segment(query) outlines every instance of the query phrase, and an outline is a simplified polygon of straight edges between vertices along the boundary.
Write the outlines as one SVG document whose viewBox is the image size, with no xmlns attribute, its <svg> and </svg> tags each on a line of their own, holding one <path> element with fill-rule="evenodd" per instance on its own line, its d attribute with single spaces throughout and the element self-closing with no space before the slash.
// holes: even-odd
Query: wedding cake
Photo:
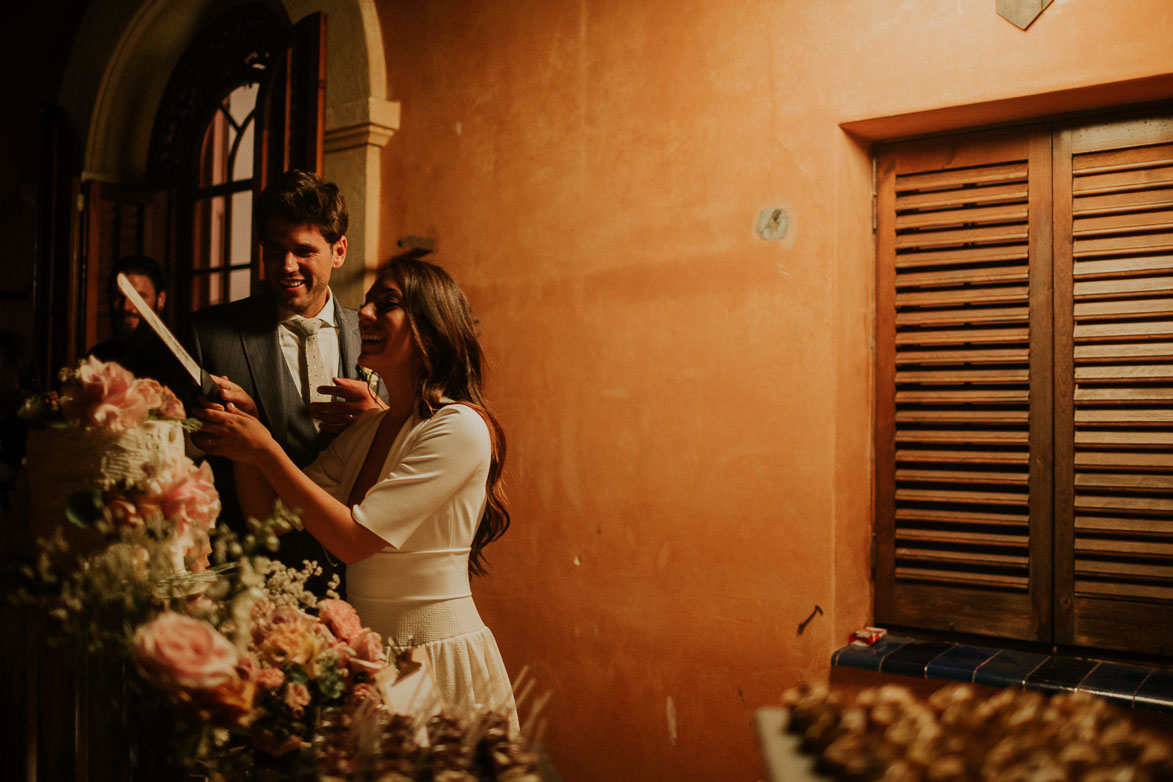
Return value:
<svg viewBox="0 0 1173 782">
<path fill-rule="evenodd" d="M 179 422 L 174 420 L 147 420 L 134 427 L 119 432 L 100 428 L 50 428 L 34 429 L 29 432 L 26 454 L 30 496 L 30 517 L 35 525 L 52 527 L 65 519 L 65 506 L 75 492 L 90 489 L 104 491 L 117 489 L 132 490 L 181 462 L 185 457 L 183 430 Z"/>
<path fill-rule="evenodd" d="M 195 523 L 197 530 L 183 537 L 189 546 L 196 544 L 197 531 L 206 534 L 221 509 L 208 466 L 197 467 L 185 454 L 184 407 L 172 392 L 153 379 L 137 378 L 118 364 L 87 357 L 72 369 L 62 370 L 59 394 L 30 401 L 24 415 L 30 422 L 26 452 L 29 523 L 34 536 L 42 537 L 61 527 L 72 542 L 76 538 L 67 511 L 117 514 L 120 522 L 142 523 L 144 514 L 157 512 L 166 518 Z"/>
</svg>

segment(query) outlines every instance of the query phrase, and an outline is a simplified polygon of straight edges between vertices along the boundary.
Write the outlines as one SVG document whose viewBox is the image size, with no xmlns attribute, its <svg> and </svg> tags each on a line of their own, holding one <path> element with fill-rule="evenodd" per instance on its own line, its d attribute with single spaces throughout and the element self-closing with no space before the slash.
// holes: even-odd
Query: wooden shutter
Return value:
<svg viewBox="0 0 1173 782">
<path fill-rule="evenodd" d="M 1167 654 L 1173 651 L 1173 434 L 1173 119 L 1167 116 L 1082 126 L 1057 133 L 1055 150 L 1056 256 L 1056 536 L 1057 642 Z"/>
<path fill-rule="evenodd" d="M 320 11 L 304 18 L 291 28 L 289 43 L 282 57 L 277 58 L 271 77 L 263 84 L 258 100 L 260 122 L 255 137 L 253 201 L 275 176 L 293 167 L 322 175 L 324 162 L 326 35 L 326 15 Z M 251 290 L 258 290 L 264 278 L 264 270 L 259 258 L 259 241 L 253 241 Z"/>
<path fill-rule="evenodd" d="M 277 175 L 292 167 L 322 174 L 324 151 L 324 105 L 326 47 L 325 14 L 320 12 L 306 17 L 294 25 L 290 33 L 290 42 L 283 56 L 277 57 L 272 75 L 263 86 L 259 99 L 261 121 L 256 136 L 256 172 L 254 192 L 258 193 Z"/>
<path fill-rule="evenodd" d="M 892 145 L 877 155 L 877 372 L 876 619 L 879 623 L 1028 639 L 1045 638 L 1050 632 L 1051 526 L 1050 389 L 1050 137 L 1045 130 Z"/>
</svg>

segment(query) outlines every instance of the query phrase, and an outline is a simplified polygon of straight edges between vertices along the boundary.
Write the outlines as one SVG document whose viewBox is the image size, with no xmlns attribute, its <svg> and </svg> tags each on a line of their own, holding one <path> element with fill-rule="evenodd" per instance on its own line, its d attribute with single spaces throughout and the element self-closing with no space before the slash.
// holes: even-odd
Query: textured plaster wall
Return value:
<svg viewBox="0 0 1173 782">
<path fill-rule="evenodd" d="M 1057 0 L 1026 33 L 996 16 L 992 0 L 805 1 L 411 2 L 381 0 L 377 6 L 387 60 L 388 98 L 402 104 L 400 129 L 384 149 L 381 255 L 403 234 L 427 235 L 474 303 L 491 361 L 489 391 L 510 438 L 508 472 L 515 527 L 489 551 L 495 569 L 473 589 L 513 671 L 527 664 L 542 688 L 553 691 L 545 742 L 565 779 L 759 779 L 762 775 L 750 722 L 752 711 L 800 680 L 827 680 L 829 652 L 869 617 L 871 248 L 869 149 L 839 124 L 910 113 L 912 120 L 852 126 L 873 135 L 929 128 L 1029 116 L 1033 104 L 1009 99 L 1056 92 L 1046 111 L 1077 109 L 1089 93 L 1062 91 L 1173 73 L 1173 7 L 1165 0 Z M 762 242 L 753 227 L 765 207 L 785 207 L 790 220 L 785 240 Z M 1118 102 L 1150 93 L 1125 89 L 1099 92 L 1098 102 Z M 824 613 L 796 632 L 817 603 Z"/>
</svg>

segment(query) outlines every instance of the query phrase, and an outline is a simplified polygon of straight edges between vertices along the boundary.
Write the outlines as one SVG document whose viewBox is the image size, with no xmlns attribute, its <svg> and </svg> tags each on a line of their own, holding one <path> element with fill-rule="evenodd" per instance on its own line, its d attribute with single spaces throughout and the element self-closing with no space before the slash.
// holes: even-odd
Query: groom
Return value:
<svg viewBox="0 0 1173 782">
<path fill-rule="evenodd" d="M 291 169 L 280 176 L 256 198 L 253 220 L 261 242 L 265 287 L 246 299 L 205 308 L 193 314 L 185 342 L 195 359 L 211 374 L 222 375 L 237 384 L 256 402 L 258 416 L 299 468 L 307 465 L 349 421 L 366 409 L 381 405 L 356 371 L 360 344 L 357 313 L 340 304 L 329 288 L 331 274 L 346 260 L 348 215 L 342 195 L 333 183 L 323 183 L 315 174 Z M 343 566 L 331 558 L 308 532 L 299 529 L 282 536 L 276 559 L 299 569 L 305 560 L 316 560 L 323 568 L 323 578 L 309 583 L 319 595 L 334 572 L 344 575 Z M 229 460 L 209 457 L 223 506 L 221 521 L 243 535 L 246 527 L 237 501 L 232 464 Z M 321 384 L 337 386 L 329 397 L 317 390 Z M 310 402 L 318 418 L 311 417 Z M 199 446 L 199 433 L 192 440 Z"/>
</svg>

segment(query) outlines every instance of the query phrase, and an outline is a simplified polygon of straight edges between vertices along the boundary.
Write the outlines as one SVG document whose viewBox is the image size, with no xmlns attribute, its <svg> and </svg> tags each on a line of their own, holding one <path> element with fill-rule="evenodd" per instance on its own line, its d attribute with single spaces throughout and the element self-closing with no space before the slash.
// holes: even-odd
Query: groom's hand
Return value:
<svg viewBox="0 0 1173 782">
<path fill-rule="evenodd" d="M 334 377 L 332 386 L 319 386 L 318 392 L 335 397 L 335 401 L 310 403 L 311 416 L 318 421 L 323 431 L 340 432 L 364 412 L 374 409 L 383 409 L 387 406 L 380 400 L 366 381 Z"/>
</svg>

